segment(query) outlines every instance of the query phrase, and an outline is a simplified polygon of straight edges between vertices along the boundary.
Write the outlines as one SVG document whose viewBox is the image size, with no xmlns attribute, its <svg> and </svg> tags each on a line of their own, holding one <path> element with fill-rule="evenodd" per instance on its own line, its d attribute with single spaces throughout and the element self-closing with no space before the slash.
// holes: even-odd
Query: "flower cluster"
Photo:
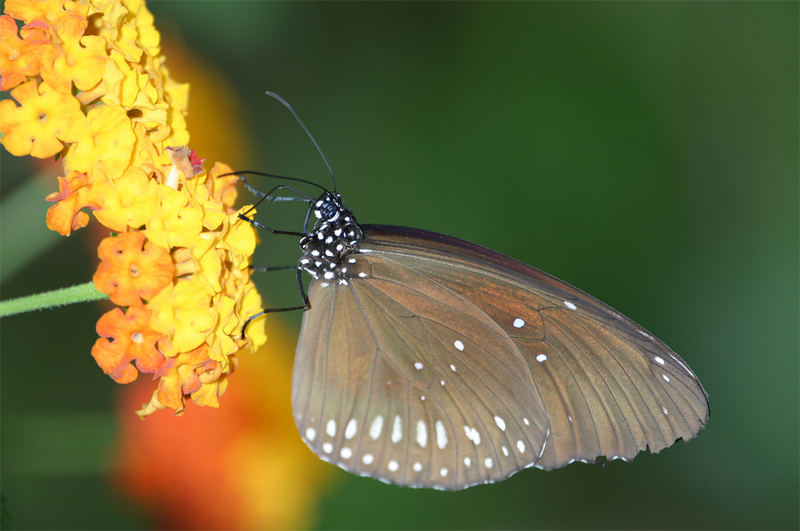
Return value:
<svg viewBox="0 0 800 531">
<path fill-rule="evenodd" d="M 43 158 L 60 156 L 64 167 L 57 192 L 48 195 L 47 227 L 66 236 L 88 224 L 90 215 L 113 233 L 98 246 L 100 263 L 92 281 L 119 307 L 103 315 L 97 323 L 98 338 L 91 353 L 103 371 L 120 384 L 131 382 L 141 373 L 151 373 L 160 381 L 149 402 L 138 413 L 143 416 L 168 406 L 180 414 L 188 397 L 198 404 L 216 406 L 237 363 L 236 353 L 246 347 L 255 349 L 266 341 L 262 320 L 254 322 L 241 338 L 242 325 L 261 308 L 261 299 L 250 279 L 250 259 L 258 239 L 252 225 L 240 220 L 234 206 L 237 177 L 226 175 L 231 169 L 219 163 L 206 173 L 200 159 L 185 146 L 190 141 L 185 122 L 189 86 L 174 82 L 165 67 L 158 33 L 143 0 L 7 0 L 0 21 L 0 90 L 11 90 L 11 99 L 0 100 L 0 141 L 11 154 Z"/>
</svg>

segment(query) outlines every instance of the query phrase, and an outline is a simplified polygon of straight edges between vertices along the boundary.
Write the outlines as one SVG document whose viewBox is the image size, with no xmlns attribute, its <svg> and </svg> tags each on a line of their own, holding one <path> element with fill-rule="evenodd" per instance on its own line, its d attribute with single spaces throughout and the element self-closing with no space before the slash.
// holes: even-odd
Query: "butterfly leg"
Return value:
<svg viewBox="0 0 800 531">
<path fill-rule="evenodd" d="M 302 270 L 296 266 L 273 266 L 275 267 L 251 268 L 255 271 L 272 271 L 294 269 L 296 270 L 296 276 L 300 293 L 303 301 L 303 305 L 299 306 L 278 308 L 264 309 L 248 318 L 242 327 L 241 335 L 241 339 L 245 339 L 245 332 L 248 325 L 255 319 L 269 313 L 300 310 L 306 310 L 310 308 L 310 304 L 302 280 Z"/>
</svg>

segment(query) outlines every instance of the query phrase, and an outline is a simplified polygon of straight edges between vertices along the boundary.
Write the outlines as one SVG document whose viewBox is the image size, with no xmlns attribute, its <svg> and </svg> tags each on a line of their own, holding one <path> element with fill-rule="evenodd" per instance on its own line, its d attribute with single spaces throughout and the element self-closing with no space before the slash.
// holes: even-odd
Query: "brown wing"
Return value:
<svg viewBox="0 0 800 531">
<path fill-rule="evenodd" d="M 356 473 L 403 485 L 453 489 L 501 479 L 526 466 L 554 468 L 576 460 L 592 460 L 599 456 L 628 459 L 647 446 L 656 452 L 680 438 L 689 439 L 701 429 L 709 414 L 704 390 L 683 361 L 647 332 L 598 301 L 572 287 L 519 262 L 468 243 L 432 233 L 387 227 L 366 226 L 360 254 L 350 256 L 352 277 L 347 284 L 312 282 L 310 292 L 311 308 L 305 315 L 295 362 L 293 404 L 297 425 L 306 443 L 323 458 Z"/>
<path fill-rule="evenodd" d="M 400 228 L 374 226 L 366 228 L 367 239 L 362 247 L 369 256 L 380 256 L 382 261 L 398 264 L 425 276 L 484 311 L 515 343 L 526 360 L 535 386 L 545 402 L 550 431 L 545 452 L 537 466 L 548 470 L 576 461 L 593 461 L 598 457 L 630 459 L 646 448 L 656 453 L 680 439 L 690 440 L 704 427 L 709 415 L 707 395 L 696 376 L 679 356 L 643 328 L 591 296 L 551 276 L 510 258 L 463 241 L 428 232 Z"/>
<path fill-rule="evenodd" d="M 303 439 L 320 457 L 352 472 L 403 485 L 451 489 L 503 479 L 521 468 L 533 465 L 541 456 L 547 435 L 547 414 L 530 376 L 526 360 L 502 328 L 478 308 L 423 275 L 371 255 L 358 255 L 350 268 L 357 276 L 346 285 L 312 282 L 310 294 L 311 309 L 306 312 L 295 361 L 293 395 L 295 419 Z"/>
</svg>

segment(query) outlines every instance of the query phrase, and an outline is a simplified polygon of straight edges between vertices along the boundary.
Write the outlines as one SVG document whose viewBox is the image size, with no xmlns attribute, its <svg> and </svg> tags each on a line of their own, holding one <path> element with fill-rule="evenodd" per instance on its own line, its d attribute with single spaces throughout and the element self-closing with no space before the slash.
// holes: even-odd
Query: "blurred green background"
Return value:
<svg viewBox="0 0 800 531">
<path fill-rule="evenodd" d="M 798 528 L 798 6 L 797 2 L 619 3 L 321 3 L 157 1 L 149 4 L 165 40 L 179 41 L 234 85 L 251 159 L 231 164 L 327 182 L 323 164 L 291 116 L 263 91 L 276 90 L 295 106 L 325 151 L 336 172 L 340 190 L 360 221 L 421 227 L 467 239 L 530 263 L 591 293 L 654 332 L 688 361 L 710 394 L 711 422 L 696 440 L 626 464 L 574 465 L 552 472 L 529 470 L 499 484 L 446 493 L 399 489 L 340 471 L 316 508 L 316 528 Z M 119 389 L 97 369 L 89 354 L 99 307 L 89 304 L 2 320 L 2 488 L 11 528 L 140 528 L 155 525 L 107 484 L 108 450 L 115 433 L 114 396 Z M 23 226 L 44 224 L 44 191 L 22 198 L 31 165 L 2 151 L 2 297 L 7 298 L 86 281 L 96 266 L 85 230 L 57 244 L 43 228 L 33 243 L 14 240 Z M 265 265 L 293 263 L 297 242 L 266 236 L 255 261 Z M 272 304 L 293 304 L 297 296 L 291 275 L 256 279 Z M 265 221 L 289 228 L 299 227 L 303 216 L 296 204 L 262 208 Z M 49 250 L 17 268 L 13 258 L 20 245 L 42 245 Z M 299 327 L 300 314 L 276 317 L 269 325 Z M 24 220 L 8 206 L 24 199 Z M 190 118 L 214 109 L 190 106 Z"/>
</svg>

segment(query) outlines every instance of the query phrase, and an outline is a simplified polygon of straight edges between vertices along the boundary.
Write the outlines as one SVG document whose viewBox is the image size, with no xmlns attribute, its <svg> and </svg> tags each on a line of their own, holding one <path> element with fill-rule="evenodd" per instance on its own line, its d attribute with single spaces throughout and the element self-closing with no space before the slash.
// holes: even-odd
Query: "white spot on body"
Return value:
<svg viewBox="0 0 800 531">
<path fill-rule="evenodd" d="M 323 451 L 327 454 L 328 454 L 332 453 L 333 449 L 333 445 L 329 442 L 325 442 L 322 446 Z"/>
<path fill-rule="evenodd" d="M 571 310 L 575 310 L 577 309 L 576 305 L 569 301 L 564 301 L 564 305 L 569 309 Z"/>
<path fill-rule="evenodd" d="M 311 255 L 316 257 L 317 256 L 320 254 L 318 250 L 312 250 L 311 253 Z"/>
<path fill-rule="evenodd" d="M 374 456 L 372 454 L 366 453 L 368 454 L 364 454 L 362 458 L 362 462 L 367 465 L 368 465 L 372 464 L 374 460 Z"/>
<path fill-rule="evenodd" d="M 668 383 L 670 382 L 670 378 L 666 374 L 662 374 L 662 378 Z"/>
<path fill-rule="evenodd" d="M 459 351 L 463 351 L 464 349 L 464 343 L 459 340 L 455 340 L 453 344 L 454 344 L 455 348 L 459 350 Z"/>
<path fill-rule="evenodd" d="M 391 439 L 394 444 L 402 440 L 402 421 L 399 415 L 396 415 L 394 420 Z"/>
<path fill-rule="evenodd" d="M 525 322 L 524 320 L 520 318 L 516 318 L 513 323 L 513 326 L 516 328 L 520 328 L 524 327 L 526 323 Z"/>
<path fill-rule="evenodd" d="M 416 362 L 415 364 L 414 362 L 414 367 L 418 370 L 422 370 L 423 368 L 423 364 L 420 362 Z"/>
<path fill-rule="evenodd" d="M 345 459 L 348 459 L 352 457 L 352 450 L 348 447 L 343 447 L 340 452 L 341 457 Z"/>
<path fill-rule="evenodd" d="M 330 437 L 334 437 L 336 434 L 336 424 L 335 420 L 332 419 L 327 422 L 326 428 L 326 432 Z"/>
<path fill-rule="evenodd" d="M 516 444 L 519 453 L 524 453 L 525 451 L 526 446 L 522 440 L 518 440 Z"/>
<path fill-rule="evenodd" d="M 441 467 L 440 474 L 442 477 L 446 477 L 448 473 L 448 472 L 447 468 L 442 468 Z"/>
<path fill-rule="evenodd" d="M 387 467 L 391 472 L 395 472 L 399 469 L 399 465 L 397 461 L 393 460 L 390 460 L 387 465 Z"/>
<path fill-rule="evenodd" d="M 419 446 L 423 448 L 427 445 L 427 432 L 425 423 L 420 419 L 417 424 L 416 431 L 416 440 Z"/>
<path fill-rule="evenodd" d="M 323 276 L 324 276 L 325 279 L 329 280 L 334 278 L 335 277 L 335 273 L 331 271 L 326 271 Z"/>
<path fill-rule="evenodd" d="M 374 419 L 370 426 L 369 431 L 369 435 L 373 440 L 377 440 L 380 436 L 382 430 L 383 420 L 382 415 L 377 415 Z"/>
<path fill-rule="evenodd" d="M 539 354 L 536 356 L 536 360 L 540 363 L 542 363 L 547 360 L 547 355 L 545 354 Z"/>
<path fill-rule="evenodd" d="M 439 449 L 444 449 L 448 443 L 447 435 L 444 424 L 438 419 L 435 424 L 436 433 L 437 441 L 437 445 Z"/>
<path fill-rule="evenodd" d="M 655 356 L 654 359 L 657 363 L 663 366 L 665 363 L 664 359 L 659 356 Z"/>
<path fill-rule="evenodd" d="M 463 461 L 466 467 L 469 468 L 471 465 L 471 458 L 469 457 L 465 457 Z"/>
<path fill-rule="evenodd" d="M 505 420 L 498 416 L 494 416 L 494 420 L 496 424 L 501 431 L 505 431 L 506 427 Z"/>
<path fill-rule="evenodd" d="M 486 458 L 484 462 L 485 467 L 489 469 L 492 468 L 493 464 L 493 460 L 490 458 Z"/>
<path fill-rule="evenodd" d="M 357 423 L 355 419 L 350 419 L 345 429 L 345 439 L 352 439 L 355 435 L 357 431 Z"/>
<path fill-rule="evenodd" d="M 412 466 L 412 470 L 416 472 L 420 472 L 422 469 L 422 464 L 419 462 L 414 462 Z"/>
</svg>

